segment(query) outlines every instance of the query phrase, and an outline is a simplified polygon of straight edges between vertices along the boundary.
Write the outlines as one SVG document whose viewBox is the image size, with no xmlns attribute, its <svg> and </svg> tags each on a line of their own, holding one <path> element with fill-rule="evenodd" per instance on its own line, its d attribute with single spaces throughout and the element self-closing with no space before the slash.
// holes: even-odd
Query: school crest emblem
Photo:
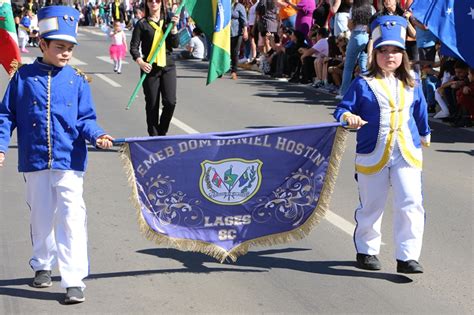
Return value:
<svg viewBox="0 0 474 315">
<path fill-rule="evenodd" d="M 202 171 L 200 179 L 200 189 L 203 196 L 211 202 L 222 205 L 236 205 L 244 203 L 255 195 L 259 189 L 262 181 L 261 168 L 263 164 L 260 160 L 246 160 L 238 158 L 231 158 L 218 161 L 212 161 L 206 160 L 201 163 Z"/>
</svg>

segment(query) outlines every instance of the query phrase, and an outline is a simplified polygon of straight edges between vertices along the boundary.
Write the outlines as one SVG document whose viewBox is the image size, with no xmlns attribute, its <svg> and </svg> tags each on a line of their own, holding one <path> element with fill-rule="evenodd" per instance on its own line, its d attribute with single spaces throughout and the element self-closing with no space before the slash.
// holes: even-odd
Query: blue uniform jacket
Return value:
<svg viewBox="0 0 474 315">
<path fill-rule="evenodd" d="M 333 115 L 336 120 L 341 121 L 341 117 L 347 112 L 358 115 L 368 123 L 357 131 L 357 145 L 356 152 L 363 154 L 371 153 L 375 148 L 378 137 L 380 125 L 380 117 L 381 113 L 377 98 L 364 78 L 358 76 L 351 85 L 344 98 L 338 105 Z M 430 134 L 430 129 L 428 125 L 428 120 L 427 105 L 421 88 L 421 84 L 418 80 L 413 92 L 413 103 L 407 104 L 410 108 L 410 115 L 412 118 L 407 123 L 412 136 L 415 147 L 420 148 L 421 146 L 420 136 L 426 136 Z"/>
<path fill-rule="evenodd" d="M 42 58 L 38 58 L 33 64 L 21 66 L 11 79 L 0 107 L 0 152 L 6 152 L 13 130 L 17 128 L 18 152 L 18 169 L 21 173 L 51 169 L 85 171 L 87 163 L 87 149 L 85 139 L 95 146 L 97 138 L 106 133 L 97 124 L 95 111 L 89 85 L 84 75 L 79 71 L 70 66 L 58 67 L 42 63 Z"/>
</svg>

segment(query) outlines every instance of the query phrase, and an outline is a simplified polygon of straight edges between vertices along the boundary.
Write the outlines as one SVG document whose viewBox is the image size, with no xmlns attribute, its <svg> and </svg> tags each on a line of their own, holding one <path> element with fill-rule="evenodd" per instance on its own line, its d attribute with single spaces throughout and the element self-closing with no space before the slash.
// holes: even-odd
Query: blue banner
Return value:
<svg viewBox="0 0 474 315">
<path fill-rule="evenodd" d="M 235 261 L 238 256 L 246 253 L 250 245 L 268 245 L 277 244 L 304 237 L 323 216 L 328 206 L 343 149 L 346 132 L 338 123 L 261 129 L 231 132 L 146 138 L 126 138 L 123 150 L 126 167 L 133 190 L 133 200 L 138 211 L 142 230 L 148 238 L 178 249 L 203 252 L 222 261 L 227 257 Z"/>
<path fill-rule="evenodd" d="M 446 46 L 452 54 L 468 63 L 471 68 L 474 68 L 474 32 L 471 31 L 474 29 L 474 0 L 415 0 L 411 7 L 413 14 L 420 22 L 427 26 L 432 33 Z"/>
</svg>

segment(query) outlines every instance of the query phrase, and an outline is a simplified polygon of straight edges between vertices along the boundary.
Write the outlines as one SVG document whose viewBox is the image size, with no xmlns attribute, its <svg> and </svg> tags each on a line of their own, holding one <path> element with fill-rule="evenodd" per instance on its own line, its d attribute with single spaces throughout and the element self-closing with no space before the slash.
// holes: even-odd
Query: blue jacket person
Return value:
<svg viewBox="0 0 474 315">
<path fill-rule="evenodd" d="M 381 270 L 381 264 L 376 255 L 379 254 L 381 242 L 381 223 L 387 196 L 390 186 L 393 192 L 393 226 L 396 249 L 397 271 L 405 273 L 420 273 L 424 270 L 418 262 L 421 250 L 425 218 L 425 211 L 422 205 L 422 182 L 421 178 L 422 160 L 422 145 L 428 146 L 430 141 L 430 129 L 428 125 L 427 105 L 419 82 L 411 70 L 405 48 L 406 19 L 396 16 L 383 16 L 376 19 L 371 26 L 375 49 L 368 74 L 355 79 L 334 113 L 335 119 L 347 123 L 349 127 L 358 129 L 355 165 L 360 197 L 360 204 L 355 213 L 356 225 L 354 240 L 357 253 L 357 264 L 360 268 L 372 270 Z"/>
<path fill-rule="evenodd" d="M 0 167 L 3 163 L 13 129 L 17 129 L 18 147 L 18 170 L 25 174 L 27 203 L 31 209 L 31 233 L 33 248 L 33 253 L 30 264 L 35 273 L 33 286 L 41 288 L 51 286 L 51 271 L 56 264 L 61 275 L 61 286 L 67 289 L 65 303 L 76 303 L 84 301 L 83 290 L 85 286 L 83 280 L 88 274 L 86 210 L 82 195 L 83 191 L 83 178 L 87 163 L 87 152 L 86 141 L 100 148 L 106 149 L 112 146 L 112 138 L 99 127 L 89 86 L 84 74 L 68 65 L 76 40 L 79 12 L 67 6 L 48 6 L 38 11 L 42 58 L 37 58 L 33 64 L 21 66 L 12 77 L 0 106 Z"/>
</svg>

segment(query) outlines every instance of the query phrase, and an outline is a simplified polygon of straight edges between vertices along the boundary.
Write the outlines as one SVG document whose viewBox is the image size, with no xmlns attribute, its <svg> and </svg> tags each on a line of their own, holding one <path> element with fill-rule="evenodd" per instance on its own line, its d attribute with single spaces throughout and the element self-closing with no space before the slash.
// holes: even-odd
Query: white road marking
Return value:
<svg viewBox="0 0 474 315">
<path fill-rule="evenodd" d="M 99 59 L 100 60 L 101 60 L 110 64 L 113 64 L 113 62 L 110 57 L 111 56 L 97 56 L 95 57 Z M 123 64 L 130 64 L 127 61 L 123 60 L 122 63 Z"/>
<path fill-rule="evenodd" d="M 352 237 L 355 229 L 355 225 L 341 217 L 333 212 L 328 210 L 326 213 L 325 218 L 326 220 L 346 233 Z M 381 242 L 381 245 L 387 245 L 383 242 Z"/>
<path fill-rule="evenodd" d="M 355 228 L 355 225 L 346 220 L 338 215 L 331 211 L 327 211 L 325 216 L 326 217 L 324 218 L 332 224 L 336 226 L 346 233 L 352 236 Z"/>
<path fill-rule="evenodd" d="M 107 37 L 105 36 L 107 36 L 104 32 L 95 30 L 94 29 L 80 28 L 79 29 L 79 30 L 85 32 L 99 36 Z"/>
<path fill-rule="evenodd" d="M 87 63 L 80 60 L 74 57 L 72 57 L 68 64 L 72 66 L 88 65 L 87 64 Z"/>
<path fill-rule="evenodd" d="M 122 86 L 118 83 L 109 78 L 106 75 L 98 73 L 95 75 L 97 76 L 109 84 L 114 87 L 120 87 Z"/>
<path fill-rule="evenodd" d="M 173 116 L 171 123 L 182 130 L 189 134 L 194 134 L 201 133 L 188 125 L 178 119 L 174 117 Z"/>
</svg>

